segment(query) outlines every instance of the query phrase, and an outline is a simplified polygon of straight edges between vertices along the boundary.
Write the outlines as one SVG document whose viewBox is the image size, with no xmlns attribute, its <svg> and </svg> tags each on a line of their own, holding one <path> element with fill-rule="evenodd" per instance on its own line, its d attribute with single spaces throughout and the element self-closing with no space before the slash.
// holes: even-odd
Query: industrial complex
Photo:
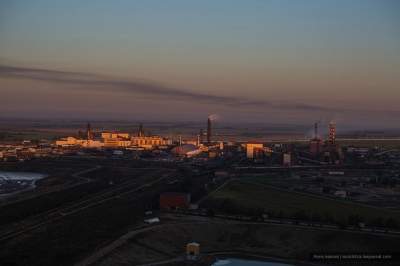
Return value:
<svg viewBox="0 0 400 266">
<path fill-rule="evenodd" d="M 318 121 L 312 125 L 312 135 L 305 139 L 264 141 L 252 137 L 235 141 L 233 136 L 226 138 L 210 115 L 199 128 L 193 129 L 191 134 L 153 135 L 140 124 L 135 124 L 128 130 L 105 130 L 88 123 L 84 130 L 50 139 L 5 141 L 0 143 L 0 242 L 4 248 L 0 251 L 0 259 L 8 264 L 15 261 L 13 249 L 24 255 L 17 258 L 17 265 L 52 265 L 60 255 L 65 257 L 65 265 L 148 265 L 152 263 L 163 265 L 212 265 L 219 257 L 231 254 L 238 256 L 273 257 L 292 264 L 319 265 L 320 261 L 312 260 L 298 245 L 310 246 L 317 252 L 336 252 L 335 248 L 324 241 L 318 244 L 312 239 L 328 239 L 335 237 L 336 245 L 347 245 L 356 251 L 371 250 L 389 255 L 400 242 L 400 218 L 398 214 L 400 203 L 400 138 L 376 139 L 373 146 L 367 139 L 349 137 L 337 132 L 337 125 L 333 121 L 324 125 Z M 43 250 L 47 250 L 49 255 L 36 256 Z"/>
</svg>

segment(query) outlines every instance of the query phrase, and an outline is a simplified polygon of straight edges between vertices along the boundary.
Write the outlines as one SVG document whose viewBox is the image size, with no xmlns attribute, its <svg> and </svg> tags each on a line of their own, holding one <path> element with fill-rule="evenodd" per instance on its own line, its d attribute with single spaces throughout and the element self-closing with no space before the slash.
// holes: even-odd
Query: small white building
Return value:
<svg viewBox="0 0 400 266">
<path fill-rule="evenodd" d="M 188 260 L 197 260 L 200 254 L 200 244 L 195 242 L 191 242 L 186 245 L 186 255 Z"/>
<path fill-rule="evenodd" d="M 144 221 L 145 223 L 150 224 L 159 223 L 160 221 L 161 220 L 157 217 L 154 217 L 154 218 L 145 219 Z"/>
<path fill-rule="evenodd" d="M 283 165 L 286 166 L 290 166 L 291 164 L 291 154 L 289 153 L 284 153 L 283 156 Z"/>
</svg>

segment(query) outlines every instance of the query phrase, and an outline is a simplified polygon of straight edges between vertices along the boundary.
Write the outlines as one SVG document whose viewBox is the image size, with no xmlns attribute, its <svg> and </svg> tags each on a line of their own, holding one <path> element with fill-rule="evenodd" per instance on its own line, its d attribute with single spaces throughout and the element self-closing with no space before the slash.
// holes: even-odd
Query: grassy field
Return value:
<svg viewBox="0 0 400 266">
<path fill-rule="evenodd" d="M 298 260 L 309 261 L 310 253 L 319 252 L 394 252 L 399 244 L 399 238 L 391 237 L 368 235 L 355 233 L 324 230 L 316 230 L 305 228 L 295 228 L 288 226 L 279 226 L 255 224 L 236 224 L 211 219 L 198 223 L 199 222 L 176 223 L 166 224 L 138 234 L 126 241 L 126 243 L 95 264 L 101 266 L 117 265 L 123 258 L 126 265 L 136 265 L 163 260 L 170 258 L 175 258 L 184 254 L 186 244 L 193 241 L 200 243 L 200 250 L 203 255 L 211 252 L 236 250 L 243 254 L 255 254 L 291 260 L 296 260 L 287 262 L 299 265 Z M 395 262 L 375 262 L 371 265 L 395 265 Z M 363 263 L 357 265 L 368 265 Z"/>
<path fill-rule="evenodd" d="M 217 192 L 204 202 L 204 205 L 221 211 L 235 213 L 245 212 L 249 212 L 262 209 L 265 212 L 270 212 L 288 217 L 292 217 L 297 213 L 301 212 L 308 217 L 318 218 L 325 220 L 347 221 L 349 216 L 356 215 L 366 222 L 370 222 L 380 218 L 387 219 L 392 218 L 400 222 L 400 212 L 396 212 L 379 208 L 370 207 L 340 200 L 333 200 L 300 193 L 284 191 L 263 185 L 263 184 L 252 183 L 244 181 L 235 180 L 233 181 Z"/>
<path fill-rule="evenodd" d="M 383 138 L 382 140 L 376 139 L 361 139 L 357 140 L 338 140 L 338 144 L 342 146 L 348 146 L 363 147 L 367 147 L 371 148 L 376 147 L 380 147 L 388 149 L 396 149 L 400 148 L 400 139 L 384 140 Z"/>
</svg>

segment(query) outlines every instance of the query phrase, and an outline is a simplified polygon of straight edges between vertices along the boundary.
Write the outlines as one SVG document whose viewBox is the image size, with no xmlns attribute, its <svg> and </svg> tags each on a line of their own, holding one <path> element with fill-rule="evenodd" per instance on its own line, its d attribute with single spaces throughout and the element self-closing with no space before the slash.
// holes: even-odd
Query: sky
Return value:
<svg viewBox="0 0 400 266">
<path fill-rule="evenodd" d="M 218 0 L 166 0 L 66 1 L 44 0 L 6 0 L 0 2 L 0 117 L 43 118 L 123 119 L 163 121 L 197 121 L 214 112 L 224 121 L 239 122 L 310 124 L 319 120 L 333 120 L 346 126 L 400 128 L 400 2 L 396 0 Z"/>
</svg>

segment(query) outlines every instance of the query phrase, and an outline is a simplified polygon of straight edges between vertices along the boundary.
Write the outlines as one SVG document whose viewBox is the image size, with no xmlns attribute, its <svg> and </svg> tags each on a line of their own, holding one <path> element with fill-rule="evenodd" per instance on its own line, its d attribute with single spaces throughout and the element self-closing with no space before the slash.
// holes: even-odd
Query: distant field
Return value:
<svg viewBox="0 0 400 266">
<path fill-rule="evenodd" d="M 308 217 L 318 217 L 322 218 L 329 217 L 337 221 L 347 220 L 349 216 L 354 215 L 361 217 L 363 221 L 369 222 L 381 218 L 385 219 L 392 218 L 399 222 L 400 220 L 400 212 L 396 212 L 388 210 L 360 205 L 354 203 L 337 200 L 325 199 L 320 197 L 293 192 L 288 192 L 266 186 L 260 183 L 259 184 L 239 181 L 233 181 L 217 192 L 204 202 L 205 205 L 222 211 L 233 212 L 262 210 L 265 212 L 271 212 L 289 217 L 299 212 L 303 212 Z"/>
<path fill-rule="evenodd" d="M 400 139 L 357 139 L 353 140 L 338 140 L 338 143 L 343 146 L 347 146 L 366 147 L 374 147 L 393 148 L 400 148 Z"/>
<path fill-rule="evenodd" d="M 44 139 L 53 140 L 61 137 L 66 135 L 67 133 L 56 131 L 51 131 L 41 130 L 43 131 L 35 130 L 22 130 L 20 131 L 6 131 L 0 132 L 0 141 L 13 141 L 34 140 L 39 140 Z"/>
</svg>

